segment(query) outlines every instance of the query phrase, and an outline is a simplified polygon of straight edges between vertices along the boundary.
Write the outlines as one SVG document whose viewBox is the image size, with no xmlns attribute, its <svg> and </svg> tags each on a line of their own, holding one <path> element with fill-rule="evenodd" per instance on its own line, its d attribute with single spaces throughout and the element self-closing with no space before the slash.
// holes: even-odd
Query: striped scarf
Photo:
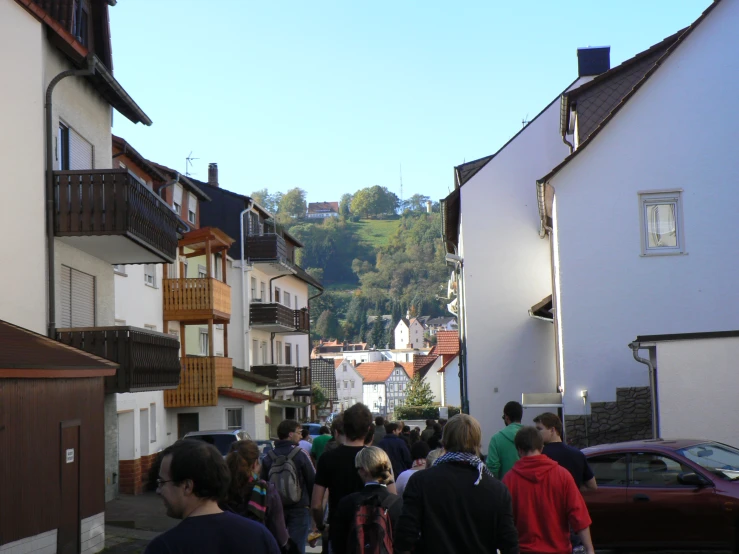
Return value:
<svg viewBox="0 0 739 554">
<path fill-rule="evenodd" d="M 492 477 L 492 475 L 482 460 L 477 456 L 471 453 L 453 452 L 448 452 L 441 456 L 435 461 L 434 465 L 439 465 L 439 464 L 456 462 L 470 465 L 476 468 L 479 474 L 478 478 L 473 485 L 478 485 L 482 479 L 484 473 Z"/>
<path fill-rule="evenodd" d="M 232 511 L 250 519 L 263 523 L 266 518 L 267 504 L 267 492 L 268 484 L 262 480 L 253 480 L 253 485 L 250 492 L 243 497 L 238 499 L 229 498 L 228 506 Z"/>
</svg>

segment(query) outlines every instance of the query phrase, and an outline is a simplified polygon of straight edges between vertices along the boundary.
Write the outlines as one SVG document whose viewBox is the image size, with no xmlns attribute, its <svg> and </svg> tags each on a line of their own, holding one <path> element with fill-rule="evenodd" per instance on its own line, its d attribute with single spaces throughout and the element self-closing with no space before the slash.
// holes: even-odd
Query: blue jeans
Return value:
<svg viewBox="0 0 739 554">
<path fill-rule="evenodd" d="M 311 515 L 308 507 L 303 507 L 299 508 L 292 508 L 284 510 L 285 522 L 289 536 L 297 546 L 301 554 L 305 554 L 307 539 L 311 525 Z"/>
</svg>

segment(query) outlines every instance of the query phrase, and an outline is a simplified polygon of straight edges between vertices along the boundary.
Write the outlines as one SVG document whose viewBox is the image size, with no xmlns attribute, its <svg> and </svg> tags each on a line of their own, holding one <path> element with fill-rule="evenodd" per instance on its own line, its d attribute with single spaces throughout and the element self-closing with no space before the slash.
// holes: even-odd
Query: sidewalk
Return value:
<svg viewBox="0 0 739 554">
<path fill-rule="evenodd" d="M 153 492 L 147 492 L 139 496 L 123 495 L 106 504 L 105 521 L 105 554 L 142 554 L 148 544 L 153 538 L 177 525 L 179 520 L 168 517 L 161 498 Z M 320 546 L 313 548 L 307 547 L 306 552 L 315 553 L 321 552 Z"/>
</svg>

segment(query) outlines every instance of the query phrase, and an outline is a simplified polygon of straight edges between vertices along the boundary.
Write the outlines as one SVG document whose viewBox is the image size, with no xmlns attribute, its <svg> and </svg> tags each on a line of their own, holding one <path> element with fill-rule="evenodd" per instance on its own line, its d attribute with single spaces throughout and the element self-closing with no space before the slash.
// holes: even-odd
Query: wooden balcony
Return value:
<svg viewBox="0 0 739 554">
<path fill-rule="evenodd" d="M 170 207 L 148 188 L 137 181 L 124 169 L 103 170 L 55 171 L 53 179 L 55 209 L 54 214 L 54 235 L 71 246 L 112 264 L 170 263 L 176 260 L 179 220 Z"/>
<path fill-rule="evenodd" d="M 267 365 L 252 366 L 251 369 L 255 374 L 272 379 L 277 381 L 277 387 L 296 387 L 311 386 L 310 369 L 306 367 L 298 367 L 286 365 L 269 364 Z"/>
<path fill-rule="evenodd" d="M 57 329 L 56 339 L 63 343 L 114 362 L 120 365 L 117 375 L 105 378 L 105 393 L 114 393 L 137 392 L 177 388 L 180 378 L 179 341 L 171 336 L 156 332 L 129 326 L 79 328 Z"/>
<path fill-rule="evenodd" d="M 256 265 L 264 273 L 269 276 L 276 276 L 293 273 L 292 269 L 293 265 L 292 253 L 289 249 L 284 238 L 277 234 L 265 234 L 263 235 L 250 235 L 245 238 L 245 253 L 249 263 Z"/>
<path fill-rule="evenodd" d="M 231 313 L 231 290 L 230 286 L 213 278 L 187 278 L 185 279 L 163 279 L 164 319 L 168 321 L 179 321 L 191 324 L 205 323 L 212 319 L 216 324 L 229 322 Z"/>
<path fill-rule="evenodd" d="M 217 357 L 206 357 L 188 356 L 183 359 L 179 385 L 175 390 L 168 390 L 164 392 L 164 400 L 165 408 L 213 406 L 218 405 L 218 389 L 233 386 L 233 366 L 231 358 Z"/>
<path fill-rule="evenodd" d="M 250 326 L 260 330 L 277 333 L 309 333 L 310 325 L 309 315 L 306 309 L 298 310 L 294 310 L 278 303 L 270 303 L 252 302 L 250 305 Z"/>
</svg>

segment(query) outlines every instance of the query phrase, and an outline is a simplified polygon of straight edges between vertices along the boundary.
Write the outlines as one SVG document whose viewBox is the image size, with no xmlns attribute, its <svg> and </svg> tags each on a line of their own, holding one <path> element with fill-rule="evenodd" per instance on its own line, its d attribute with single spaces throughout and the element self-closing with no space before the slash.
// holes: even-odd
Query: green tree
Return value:
<svg viewBox="0 0 739 554">
<path fill-rule="evenodd" d="M 296 188 L 291 189 L 283 195 L 279 203 L 279 213 L 284 216 L 286 215 L 295 219 L 304 218 L 307 209 L 306 198 L 306 191 L 296 187 Z"/>
<path fill-rule="evenodd" d="M 317 409 L 323 408 L 327 405 L 329 400 L 328 396 L 323 388 L 320 384 L 314 383 L 312 386 L 312 397 L 313 403 Z"/>
<path fill-rule="evenodd" d="M 343 334 L 337 318 L 331 311 L 326 310 L 321 313 L 313 328 L 315 334 L 324 339 L 334 339 L 343 340 Z"/>
<path fill-rule="evenodd" d="M 278 209 L 279 201 L 283 193 L 270 194 L 267 188 L 266 188 L 251 192 L 251 196 L 254 201 L 272 214 L 276 213 Z"/>
<path fill-rule="evenodd" d="M 429 384 L 421 379 L 420 375 L 416 374 L 411 380 L 409 384 L 405 402 L 405 406 L 431 406 L 434 401 L 433 393 Z"/>
<path fill-rule="evenodd" d="M 342 195 L 339 204 L 339 213 L 340 217 L 347 219 L 351 214 L 351 209 L 352 195 L 347 193 Z"/>
<path fill-rule="evenodd" d="M 384 321 L 381 316 L 375 316 L 370 335 L 368 342 L 377 349 L 385 347 L 383 341 L 384 335 Z"/>
<path fill-rule="evenodd" d="M 419 194 L 414 194 L 404 202 L 403 208 L 406 210 L 416 212 L 426 212 L 426 203 L 431 197 Z"/>
</svg>

